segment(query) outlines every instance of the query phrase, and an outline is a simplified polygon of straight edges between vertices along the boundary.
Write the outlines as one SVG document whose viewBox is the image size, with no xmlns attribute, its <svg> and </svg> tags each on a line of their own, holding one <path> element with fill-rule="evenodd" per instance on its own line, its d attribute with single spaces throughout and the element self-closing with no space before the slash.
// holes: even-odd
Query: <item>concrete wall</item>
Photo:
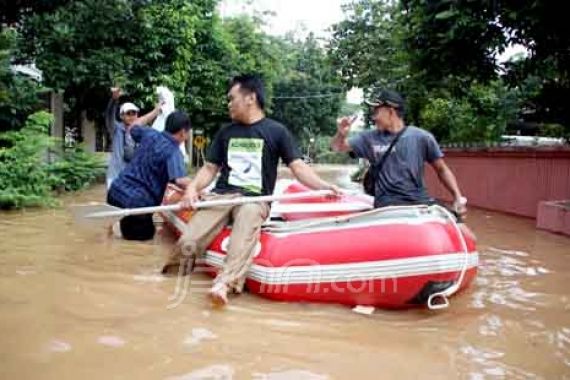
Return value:
<svg viewBox="0 0 570 380">
<path fill-rule="evenodd" d="M 63 111 L 63 93 L 53 92 L 50 95 L 50 111 L 54 117 L 54 122 L 51 129 L 51 136 L 58 138 L 63 140 L 64 136 Z"/>
<path fill-rule="evenodd" d="M 538 206 L 541 201 L 557 201 L 570 199 L 570 148 L 535 148 L 496 148 L 483 150 L 445 150 L 446 162 L 456 175 L 462 191 L 468 199 L 470 205 L 532 218 L 536 218 Z M 449 194 L 440 183 L 433 169 L 426 167 L 426 183 L 431 195 L 439 199 L 450 200 Z"/>
<path fill-rule="evenodd" d="M 93 153 L 96 151 L 96 129 L 95 122 L 87 119 L 84 112 L 82 113 L 81 128 L 81 136 L 83 137 L 83 141 L 86 151 Z"/>
</svg>

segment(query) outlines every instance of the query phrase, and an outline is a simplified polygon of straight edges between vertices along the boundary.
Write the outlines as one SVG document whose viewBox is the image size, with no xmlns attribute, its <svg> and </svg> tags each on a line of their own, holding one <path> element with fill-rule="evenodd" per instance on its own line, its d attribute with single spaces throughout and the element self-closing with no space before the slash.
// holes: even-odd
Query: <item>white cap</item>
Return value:
<svg viewBox="0 0 570 380">
<path fill-rule="evenodd" d="M 125 102 L 127 103 L 122 104 L 120 108 L 120 114 L 123 114 L 129 111 L 132 111 L 139 112 L 139 108 L 134 104 L 129 102 Z"/>
</svg>

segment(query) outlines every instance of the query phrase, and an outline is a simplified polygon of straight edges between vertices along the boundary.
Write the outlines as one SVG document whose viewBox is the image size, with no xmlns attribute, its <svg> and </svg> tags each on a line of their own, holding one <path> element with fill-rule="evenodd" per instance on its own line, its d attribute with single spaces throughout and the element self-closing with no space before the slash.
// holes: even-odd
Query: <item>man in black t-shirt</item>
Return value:
<svg viewBox="0 0 570 380">
<path fill-rule="evenodd" d="M 216 135 L 208 152 L 206 162 L 186 189 L 182 202 L 190 208 L 200 197 L 200 192 L 205 188 L 221 173 L 212 192 L 202 198 L 208 199 L 224 199 L 246 195 L 269 195 L 273 193 L 277 176 L 278 163 L 281 158 L 299 181 L 312 189 L 329 189 L 339 194 L 340 190 L 334 185 L 324 181 L 303 161 L 290 133 L 282 124 L 265 117 L 264 110 L 265 100 L 263 84 L 257 76 L 243 75 L 232 79 L 228 94 L 228 108 L 233 123 L 221 129 Z M 269 215 L 269 203 L 251 203 L 240 205 L 196 210 L 178 244 L 178 248 L 163 269 L 163 274 L 178 270 L 183 274 L 189 273 L 197 256 L 202 255 L 209 244 L 229 221 L 233 221 L 232 233 L 223 267 L 219 272 L 209 293 L 213 303 L 220 305 L 226 304 L 228 291 L 241 292 L 247 273 L 259 244 L 259 236 L 262 224 Z"/>
</svg>

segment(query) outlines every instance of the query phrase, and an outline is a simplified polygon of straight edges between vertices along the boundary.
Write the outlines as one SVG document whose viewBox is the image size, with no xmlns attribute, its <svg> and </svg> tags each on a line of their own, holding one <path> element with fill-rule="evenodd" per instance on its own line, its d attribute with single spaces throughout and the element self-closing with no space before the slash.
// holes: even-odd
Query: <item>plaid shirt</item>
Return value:
<svg viewBox="0 0 570 380">
<path fill-rule="evenodd" d="M 186 170 L 182 154 L 179 148 L 179 143 L 167 132 L 158 132 L 150 128 L 136 126 L 131 129 L 131 136 L 139 145 L 133 159 L 113 182 L 107 197 L 110 204 L 124 208 L 155 206 L 161 203 L 167 183 L 186 176 Z"/>
</svg>

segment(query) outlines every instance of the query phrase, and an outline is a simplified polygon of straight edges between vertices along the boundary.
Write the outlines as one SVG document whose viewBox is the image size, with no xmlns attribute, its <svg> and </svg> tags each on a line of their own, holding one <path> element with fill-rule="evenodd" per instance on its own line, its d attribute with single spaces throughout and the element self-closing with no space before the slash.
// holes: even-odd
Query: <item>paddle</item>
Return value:
<svg viewBox="0 0 570 380">
<path fill-rule="evenodd" d="M 280 203 L 273 206 L 271 210 L 272 214 L 286 214 L 290 213 L 299 214 L 297 213 L 306 214 L 319 214 L 337 212 L 355 212 L 369 210 L 373 208 L 372 204 L 370 204 L 363 202 L 358 201 L 354 202 L 337 202 L 315 203 Z"/>
<path fill-rule="evenodd" d="M 72 205 L 72 212 L 76 218 L 95 219 L 119 217 L 123 217 L 131 215 L 139 215 L 157 212 L 176 211 L 180 210 L 182 207 L 179 203 L 170 205 L 124 209 L 105 204 Z M 230 199 L 225 199 L 205 201 L 199 201 L 193 204 L 195 210 L 196 209 L 211 207 L 237 205 L 249 203 L 281 201 L 303 199 L 314 197 L 333 195 L 332 190 L 318 190 L 289 194 L 260 196 L 242 197 Z"/>
</svg>

